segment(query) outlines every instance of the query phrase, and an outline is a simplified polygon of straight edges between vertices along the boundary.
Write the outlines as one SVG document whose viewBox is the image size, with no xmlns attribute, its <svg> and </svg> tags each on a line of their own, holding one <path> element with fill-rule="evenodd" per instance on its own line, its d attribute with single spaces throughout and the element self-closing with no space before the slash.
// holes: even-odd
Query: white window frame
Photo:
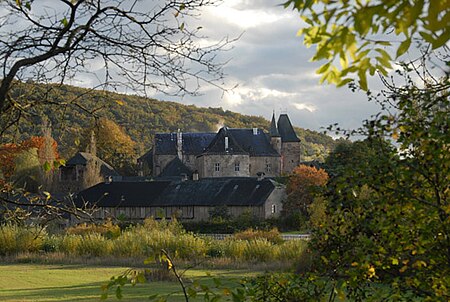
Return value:
<svg viewBox="0 0 450 302">
<path fill-rule="evenodd" d="M 214 171 L 216 172 L 220 172 L 220 163 L 215 163 L 214 166 Z"/>
</svg>

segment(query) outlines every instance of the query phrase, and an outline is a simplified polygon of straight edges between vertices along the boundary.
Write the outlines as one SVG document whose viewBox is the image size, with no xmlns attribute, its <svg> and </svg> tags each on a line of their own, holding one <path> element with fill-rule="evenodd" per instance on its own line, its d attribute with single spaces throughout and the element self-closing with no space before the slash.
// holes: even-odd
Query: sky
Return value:
<svg viewBox="0 0 450 302">
<path fill-rule="evenodd" d="M 309 62 L 314 53 L 314 49 L 308 49 L 302 43 L 302 38 L 296 35 L 302 24 L 298 12 L 284 8 L 280 4 L 284 0 L 225 0 L 219 5 L 205 8 L 198 19 L 189 21 L 187 25 L 193 28 L 201 26 L 202 34 L 208 37 L 208 42 L 218 41 L 227 36 L 231 39 L 241 37 L 232 46 L 231 50 L 220 54 L 219 60 L 229 62 L 223 69 L 226 75 L 224 87 L 228 88 L 236 87 L 225 92 L 211 85 L 203 85 L 200 90 L 201 95 L 197 96 L 186 95 L 182 99 L 160 93 L 146 95 L 161 100 L 172 101 L 204 107 L 218 107 L 243 114 L 261 116 L 270 120 L 273 111 L 277 114 L 288 113 L 292 123 L 296 126 L 322 132 L 330 124 L 338 123 L 343 129 L 354 129 L 361 126 L 363 120 L 378 112 L 379 108 L 376 104 L 368 102 L 364 93 L 353 93 L 347 87 L 337 88 L 331 85 L 319 84 L 319 77 L 314 71 L 322 64 Z M 101 64 L 93 64 L 89 69 L 95 76 L 78 74 L 70 84 L 85 87 L 92 87 L 96 77 L 105 67 Z M 53 0 L 42 0 L 42 10 L 56 13 L 60 11 L 52 6 Z M 147 5 L 147 1 L 142 1 L 140 5 Z M 121 91 L 128 93 L 135 93 L 132 91 Z"/>
<path fill-rule="evenodd" d="M 358 128 L 363 120 L 378 112 L 379 108 L 376 104 L 368 102 L 364 93 L 353 93 L 347 87 L 337 88 L 331 85 L 319 84 L 319 77 L 314 71 L 322 64 L 309 62 L 314 53 L 314 48 L 308 49 L 302 43 L 302 38 L 296 35 L 301 25 L 301 20 L 296 12 L 278 5 L 283 1 L 261 0 L 226 0 L 221 5 L 204 10 L 198 22 L 202 27 L 203 33 L 213 40 L 218 40 L 226 35 L 232 38 L 243 34 L 233 45 L 233 49 L 222 54 L 222 59 L 229 61 L 224 70 L 226 74 L 226 87 L 237 87 L 225 93 L 219 89 L 209 86 L 202 87 L 200 96 L 177 98 L 160 94 L 154 95 L 157 99 L 175 101 L 198 106 L 217 107 L 245 114 L 261 116 L 270 119 L 274 110 L 276 115 L 287 112 L 293 124 L 300 127 L 322 132 L 328 125 L 337 123 L 344 128 L 351 129 Z"/>
</svg>

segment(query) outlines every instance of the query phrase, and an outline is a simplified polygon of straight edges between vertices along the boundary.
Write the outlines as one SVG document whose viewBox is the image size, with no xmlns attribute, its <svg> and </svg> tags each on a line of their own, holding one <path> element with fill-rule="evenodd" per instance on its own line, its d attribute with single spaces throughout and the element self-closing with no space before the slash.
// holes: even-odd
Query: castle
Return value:
<svg viewBox="0 0 450 302">
<path fill-rule="evenodd" d="M 166 177 L 176 177 L 183 176 L 192 179 L 215 177 L 252 177 L 264 175 L 270 177 L 274 177 L 291 173 L 294 168 L 300 164 L 300 140 L 297 136 L 287 114 L 280 114 L 277 123 L 273 114 L 268 134 L 261 129 L 256 128 L 248 129 L 240 129 L 223 127 L 216 133 L 183 133 L 179 131 L 175 133 L 164 133 L 156 134 L 153 148 L 137 160 L 141 176 Z"/>
</svg>

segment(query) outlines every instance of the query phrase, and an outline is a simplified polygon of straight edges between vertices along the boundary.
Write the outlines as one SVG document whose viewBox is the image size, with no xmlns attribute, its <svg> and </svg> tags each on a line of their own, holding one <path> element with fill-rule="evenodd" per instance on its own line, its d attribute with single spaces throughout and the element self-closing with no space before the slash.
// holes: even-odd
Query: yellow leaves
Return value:
<svg viewBox="0 0 450 302">
<path fill-rule="evenodd" d="M 399 136 L 398 131 L 395 129 L 392 133 L 391 137 L 392 137 L 393 140 L 398 140 Z"/>
<path fill-rule="evenodd" d="M 124 106 L 125 104 L 123 100 L 115 100 L 116 103 L 121 106 Z"/>
<path fill-rule="evenodd" d="M 393 258 L 392 261 L 392 265 L 399 265 L 399 260 L 397 258 Z"/>
<path fill-rule="evenodd" d="M 427 263 L 426 262 L 421 260 L 417 260 L 417 261 L 413 263 L 412 267 L 414 268 L 418 268 L 427 267 Z"/>
<path fill-rule="evenodd" d="M 367 270 L 367 276 L 369 279 L 375 277 L 376 275 L 375 268 L 371 265 L 370 264 Z"/>
</svg>

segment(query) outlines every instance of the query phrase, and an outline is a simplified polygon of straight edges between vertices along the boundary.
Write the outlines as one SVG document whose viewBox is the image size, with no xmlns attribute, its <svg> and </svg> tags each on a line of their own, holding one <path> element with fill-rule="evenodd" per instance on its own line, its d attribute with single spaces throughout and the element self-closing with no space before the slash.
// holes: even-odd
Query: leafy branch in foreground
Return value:
<svg viewBox="0 0 450 302">
<path fill-rule="evenodd" d="M 311 61 L 327 61 L 316 72 L 322 75 L 321 82 L 326 82 L 342 86 L 353 80 L 352 75 L 356 75 L 363 90 L 368 90 L 367 75 L 373 75 L 378 72 L 385 76 L 393 67 L 394 60 L 401 59 L 403 55 L 410 51 L 410 57 L 416 58 L 418 49 L 427 54 L 434 53 L 437 60 L 446 60 L 446 54 L 440 51 L 448 49 L 446 44 L 450 35 L 450 4 L 448 0 L 425 1 L 411 1 L 405 0 L 397 1 L 387 0 L 365 1 L 336 1 L 322 0 L 318 1 L 302 0 L 287 0 L 284 5 L 299 11 L 304 25 L 297 34 L 304 37 L 304 44 L 308 47 L 315 45 L 317 49 Z"/>
</svg>

